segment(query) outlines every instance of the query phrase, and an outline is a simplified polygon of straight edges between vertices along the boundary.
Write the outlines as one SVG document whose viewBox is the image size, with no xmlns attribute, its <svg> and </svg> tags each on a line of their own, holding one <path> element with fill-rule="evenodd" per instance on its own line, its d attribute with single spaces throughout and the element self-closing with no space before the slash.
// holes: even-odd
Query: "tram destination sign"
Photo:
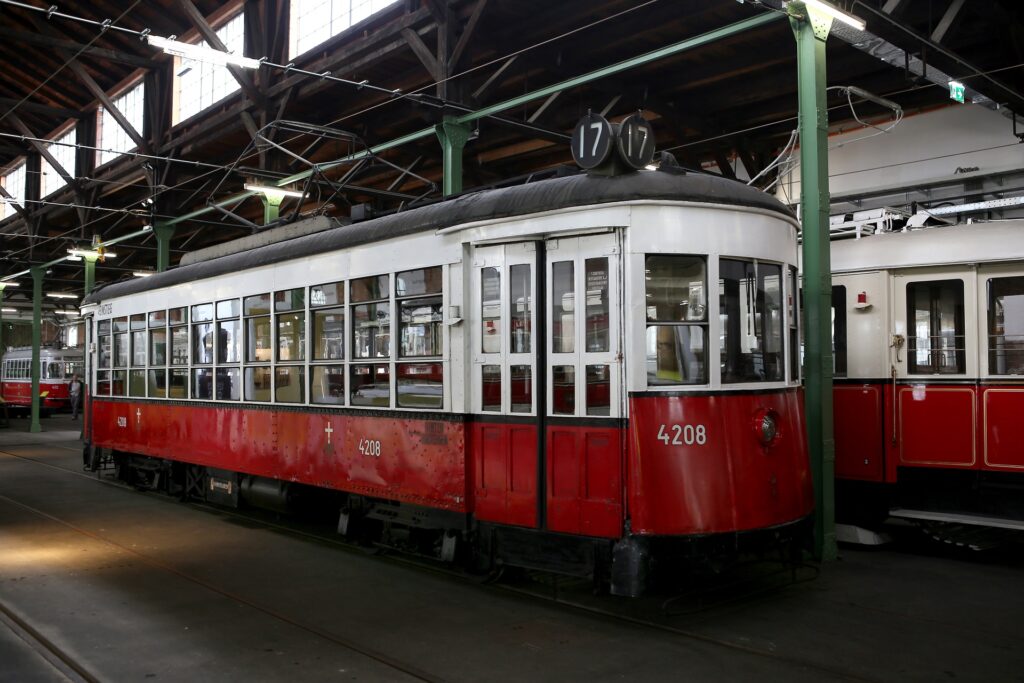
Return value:
<svg viewBox="0 0 1024 683">
<path fill-rule="evenodd" d="M 606 161 L 613 146 L 613 131 L 610 123 L 600 114 L 588 113 L 577 124 L 573 132 L 571 146 L 574 160 L 582 168 L 588 170 L 598 167 Z"/>
</svg>

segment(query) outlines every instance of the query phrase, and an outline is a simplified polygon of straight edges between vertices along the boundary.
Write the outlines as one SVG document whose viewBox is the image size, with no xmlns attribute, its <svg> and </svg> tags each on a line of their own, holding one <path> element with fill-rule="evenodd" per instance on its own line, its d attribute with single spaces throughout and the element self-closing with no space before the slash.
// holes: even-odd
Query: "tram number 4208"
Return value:
<svg viewBox="0 0 1024 683">
<path fill-rule="evenodd" d="M 658 431 L 657 439 L 667 445 L 704 445 L 707 440 L 707 431 L 705 425 L 701 424 L 696 425 L 688 424 L 684 425 L 674 424 L 671 425 L 661 424 Z"/>
<path fill-rule="evenodd" d="M 358 442 L 358 450 L 362 455 L 380 458 L 381 453 L 381 442 L 378 440 L 367 439 L 363 438 Z"/>
</svg>

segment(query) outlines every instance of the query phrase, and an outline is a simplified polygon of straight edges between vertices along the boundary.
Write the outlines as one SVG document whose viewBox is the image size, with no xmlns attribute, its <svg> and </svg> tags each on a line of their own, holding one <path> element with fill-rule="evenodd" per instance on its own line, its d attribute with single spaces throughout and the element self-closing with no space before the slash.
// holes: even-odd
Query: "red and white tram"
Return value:
<svg viewBox="0 0 1024 683">
<path fill-rule="evenodd" d="M 703 175 L 646 171 L 613 177 L 578 175 L 478 193 L 185 266 L 142 280 L 112 284 L 91 293 L 82 306 L 97 353 L 90 359 L 89 453 L 112 450 L 121 474 L 232 505 L 243 499 L 276 506 L 302 485 L 341 492 L 341 528 L 378 523 L 383 534 L 433 532 L 442 557 L 451 557 L 456 544 L 470 548 L 478 565 L 506 564 L 609 577 L 615 593 L 639 592 L 650 556 L 683 557 L 699 546 L 734 549 L 744 541 L 794 534 L 813 507 L 797 364 L 796 221 L 781 203 L 741 184 Z"/>
<path fill-rule="evenodd" d="M 832 244 L 835 371 L 834 403 L 838 513 L 841 521 L 869 523 L 891 515 L 920 521 L 947 540 L 973 544 L 970 528 L 1024 528 L 1024 433 L 1020 428 L 1024 401 L 1024 221 L 1011 220 L 877 234 Z"/>
<path fill-rule="evenodd" d="M 40 351 L 40 410 L 45 414 L 51 411 L 70 408 L 69 385 L 74 374 L 84 378 L 84 352 L 80 349 L 61 349 L 42 347 Z M 3 355 L 1 367 L 0 384 L 3 399 L 10 407 L 31 408 L 32 386 L 32 347 L 17 347 L 9 350 Z"/>
</svg>

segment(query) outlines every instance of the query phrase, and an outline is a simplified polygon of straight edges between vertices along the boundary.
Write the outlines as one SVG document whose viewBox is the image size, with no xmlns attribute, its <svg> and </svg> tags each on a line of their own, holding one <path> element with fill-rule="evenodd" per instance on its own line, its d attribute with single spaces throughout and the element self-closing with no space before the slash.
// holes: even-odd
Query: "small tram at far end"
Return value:
<svg viewBox="0 0 1024 683">
<path fill-rule="evenodd" d="M 334 496 L 340 531 L 470 564 L 479 570 L 508 565 L 600 578 L 617 594 L 639 594 L 652 570 L 667 572 L 696 558 L 719 557 L 804 536 L 813 504 L 798 370 L 797 222 L 776 199 L 734 181 L 673 169 L 608 176 L 581 174 L 475 193 L 177 268 L 141 280 L 101 286 L 84 300 L 91 345 L 86 458 L 94 467 L 107 460 L 127 482 L 228 505 L 251 503 L 281 510 L 304 493 Z"/>
<path fill-rule="evenodd" d="M 43 415 L 70 408 L 70 397 L 69 390 L 72 377 L 77 374 L 80 378 L 84 378 L 84 353 L 81 349 L 73 348 L 62 349 L 49 347 L 41 347 L 39 356 L 40 372 L 39 390 L 40 396 L 40 410 Z M 0 366 L 0 394 L 9 408 L 30 409 L 32 402 L 32 347 L 16 347 L 4 352 Z"/>
</svg>

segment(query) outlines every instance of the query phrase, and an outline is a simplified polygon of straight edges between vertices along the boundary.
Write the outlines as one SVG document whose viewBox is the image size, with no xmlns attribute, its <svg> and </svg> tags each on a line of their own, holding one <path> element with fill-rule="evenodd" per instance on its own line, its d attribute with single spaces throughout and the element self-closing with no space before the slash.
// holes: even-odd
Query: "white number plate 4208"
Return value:
<svg viewBox="0 0 1024 683">
<path fill-rule="evenodd" d="M 685 445 L 689 446 L 696 445 L 700 446 L 705 444 L 707 440 L 707 433 L 706 426 L 702 424 L 695 425 L 691 424 L 680 425 L 676 424 L 667 425 L 661 424 L 658 430 L 657 439 L 667 445 Z"/>
</svg>

